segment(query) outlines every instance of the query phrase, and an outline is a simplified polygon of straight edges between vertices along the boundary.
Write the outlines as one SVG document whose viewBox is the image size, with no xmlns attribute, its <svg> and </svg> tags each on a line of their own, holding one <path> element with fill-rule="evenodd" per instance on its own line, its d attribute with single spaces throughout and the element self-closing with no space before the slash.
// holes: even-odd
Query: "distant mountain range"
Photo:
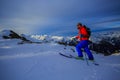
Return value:
<svg viewBox="0 0 120 80">
<path fill-rule="evenodd" d="M 120 28 L 112 28 L 110 29 L 103 30 L 101 31 L 96 32 L 98 33 L 93 33 L 93 34 L 90 38 L 90 49 L 97 52 L 102 53 L 106 55 L 108 55 L 112 54 L 116 52 L 120 52 Z M 75 36 L 70 37 L 66 36 L 67 37 L 63 36 L 58 36 L 42 35 L 32 35 L 18 34 L 15 32 L 11 30 L 4 30 L 0 32 L 0 39 L 18 39 L 22 41 L 17 44 L 23 44 L 30 43 L 28 44 L 35 43 L 39 44 L 46 43 L 59 43 L 57 44 L 68 46 L 66 45 L 71 46 L 76 46 L 76 45 L 78 42 L 78 40 L 73 37 Z"/>
</svg>

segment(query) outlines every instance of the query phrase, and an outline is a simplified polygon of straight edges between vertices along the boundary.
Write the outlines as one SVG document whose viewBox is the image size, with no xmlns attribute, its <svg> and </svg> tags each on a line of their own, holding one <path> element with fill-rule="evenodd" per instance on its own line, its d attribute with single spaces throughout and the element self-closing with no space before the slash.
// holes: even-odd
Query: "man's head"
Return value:
<svg viewBox="0 0 120 80">
<path fill-rule="evenodd" d="M 80 23 L 77 24 L 77 29 L 80 29 L 81 26 L 82 28 L 82 24 Z"/>
</svg>

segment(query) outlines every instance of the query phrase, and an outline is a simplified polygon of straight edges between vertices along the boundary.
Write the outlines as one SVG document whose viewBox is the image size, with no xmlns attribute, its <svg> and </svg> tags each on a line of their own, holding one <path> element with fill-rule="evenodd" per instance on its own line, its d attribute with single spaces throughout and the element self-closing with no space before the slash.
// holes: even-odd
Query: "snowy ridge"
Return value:
<svg viewBox="0 0 120 80">
<path fill-rule="evenodd" d="M 45 42 L 43 41 L 52 42 L 50 41 L 59 42 L 66 42 L 67 41 L 68 42 L 74 39 L 74 35 L 73 37 L 69 37 L 57 36 L 43 35 L 28 35 L 22 34 L 19 36 L 24 37 L 29 40 L 35 42 Z M 105 31 L 107 32 L 104 31 L 102 32 L 97 32 L 93 33 L 91 37 L 90 38 L 91 41 L 96 43 L 100 42 L 103 38 L 115 38 L 113 37 L 119 38 L 120 36 L 120 31 Z M 4 30 L 0 32 L 0 38 L 2 38 L 2 36 L 9 36 L 11 32 L 9 31 L 11 30 Z"/>
</svg>

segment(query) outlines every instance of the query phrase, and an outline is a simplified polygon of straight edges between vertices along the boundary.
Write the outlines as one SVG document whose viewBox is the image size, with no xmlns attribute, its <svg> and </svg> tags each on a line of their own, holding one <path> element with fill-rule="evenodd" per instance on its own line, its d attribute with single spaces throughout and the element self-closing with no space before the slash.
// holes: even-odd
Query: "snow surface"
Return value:
<svg viewBox="0 0 120 80">
<path fill-rule="evenodd" d="M 33 44 L 21 44 L 23 45 L 18 44 L 16 44 L 22 40 L 14 39 L 0 39 L 0 80 L 120 80 L 120 56 L 119 54 L 115 54 L 107 57 L 100 54 L 94 54 L 96 61 L 101 65 L 97 66 L 93 65 L 90 61 L 89 64 L 90 64 L 89 67 L 86 63 L 86 61 L 82 61 L 73 59 L 66 58 L 57 54 L 60 52 L 66 54 L 66 55 L 71 54 L 77 56 L 77 53 L 72 52 L 71 48 L 76 49 L 73 47 L 67 46 L 64 50 L 65 46 L 57 44 L 58 43 L 51 43 Z"/>
</svg>

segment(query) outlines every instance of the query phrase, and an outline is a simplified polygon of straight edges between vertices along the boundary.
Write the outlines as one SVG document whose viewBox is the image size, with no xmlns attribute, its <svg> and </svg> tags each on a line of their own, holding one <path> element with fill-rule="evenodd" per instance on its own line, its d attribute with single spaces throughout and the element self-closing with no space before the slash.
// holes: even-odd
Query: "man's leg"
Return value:
<svg viewBox="0 0 120 80">
<path fill-rule="evenodd" d="M 84 49 L 87 54 L 89 58 L 89 60 L 94 60 L 94 58 L 91 52 L 88 47 L 89 46 L 85 47 Z"/>
<path fill-rule="evenodd" d="M 81 51 L 82 46 L 81 42 L 79 42 L 76 47 L 76 49 L 78 53 L 78 57 L 83 57 L 82 50 Z"/>
</svg>

